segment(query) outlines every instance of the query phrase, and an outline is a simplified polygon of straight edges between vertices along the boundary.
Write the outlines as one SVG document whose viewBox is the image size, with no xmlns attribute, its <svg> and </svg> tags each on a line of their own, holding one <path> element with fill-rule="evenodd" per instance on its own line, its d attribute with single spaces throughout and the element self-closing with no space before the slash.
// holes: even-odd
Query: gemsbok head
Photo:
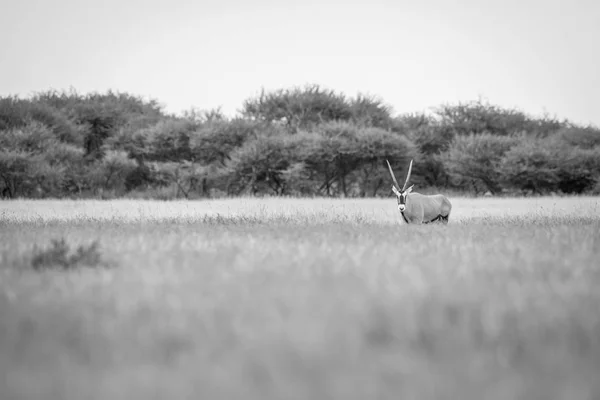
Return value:
<svg viewBox="0 0 600 400">
<path fill-rule="evenodd" d="M 418 193 L 412 191 L 414 184 L 407 188 L 412 169 L 413 160 L 411 160 L 405 182 L 401 189 L 398 183 L 388 160 L 386 160 L 393 182 L 392 189 L 397 198 L 398 209 L 404 221 L 408 224 L 425 224 L 433 222 L 441 222 L 447 225 L 452 206 L 446 196 L 440 194 L 430 195 L 425 195 Z"/>
</svg>

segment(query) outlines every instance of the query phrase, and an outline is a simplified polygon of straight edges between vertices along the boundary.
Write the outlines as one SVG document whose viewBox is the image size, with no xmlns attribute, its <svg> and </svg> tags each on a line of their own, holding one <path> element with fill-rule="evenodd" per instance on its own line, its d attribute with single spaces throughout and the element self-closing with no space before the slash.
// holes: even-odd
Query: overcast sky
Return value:
<svg viewBox="0 0 600 400">
<path fill-rule="evenodd" d="M 26 96 L 41 90 L 75 88 L 78 92 L 116 90 L 157 99 L 171 112 L 193 108 L 208 109 L 220 106 L 230 115 L 241 107 L 243 100 L 258 93 L 262 87 L 271 89 L 316 83 L 351 96 L 359 92 L 380 96 L 398 113 L 425 110 L 443 103 L 474 100 L 481 97 L 497 105 L 517 108 L 534 115 L 546 113 L 577 122 L 600 124 L 600 0 L 513 0 L 495 1 L 473 0 L 372 0 L 368 1 L 206 0 L 0 0 L 0 95 L 15 94 Z"/>
</svg>

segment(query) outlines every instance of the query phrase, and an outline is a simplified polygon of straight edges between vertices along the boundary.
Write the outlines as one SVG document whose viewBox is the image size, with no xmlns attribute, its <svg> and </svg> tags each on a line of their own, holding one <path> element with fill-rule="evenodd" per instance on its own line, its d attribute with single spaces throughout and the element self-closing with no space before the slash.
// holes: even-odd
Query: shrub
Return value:
<svg viewBox="0 0 600 400">
<path fill-rule="evenodd" d="M 122 93 L 115 93 L 109 90 L 106 94 L 91 93 L 85 96 L 74 94 L 63 99 L 54 98 L 53 101 L 68 107 L 77 122 L 85 128 L 83 144 L 87 157 L 93 159 L 102 158 L 105 143 L 108 139 L 116 135 L 119 130 L 125 127 L 135 119 L 141 116 L 152 117 L 162 116 L 159 105 L 152 101 L 146 102 L 137 97 Z"/>
<path fill-rule="evenodd" d="M 52 240 L 49 248 L 39 250 L 35 249 L 31 262 L 32 267 L 36 270 L 55 269 L 70 270 L 82 267 L 105 267 L 110 264 L 103 260 L 99 248 L 99 243 L 95 241 L 88 245 L 79 245 L 73 253 L 70 246 L 63 237 L 61 240 Z"/>
<path fill-rule="evenodd" d="M 349 107 L 351 115 L 351 120 L 355 125 L 363 127 L 375 127 L 385 129 L 391 129 L 393 125 L 392 114 L 391 116 L 392 108 L 381 99 L 375 96 L 359 94 L 355 98 L 349 99 Z"/>
<path fill-rule="evenodd" d="M 179 162 L 155 162 L 150 164 L 153 174 L 154 182 L 163 187 L 171 185 L 175 187 L 175 197 L 179 198 L 182 193 L 185 198 L 189 198 L 192 193 L 200 191 L 204 192 L 205 188 L 201 187 L 203 178 L 206 177 L 206 167 L 201 165 L 186 161 Z"/>
<path fill-rule="evenodd" d="M 38 122 L 31 122 L 22 127 L 5 130 L 0 137 L 0 179 L 4 180 L 4 185 L 13 196 L 34 196 L 38 197 L 46 193 L 59 194 L 67 169 L 75 164 L 82 156 L 82 152 L 75 146 L 62 142 L 52 133 L 48 127 Z"/>
<path fill-rule="evenodd" d="M 561 148 L 556 151 L 556 157 L 554 161 L 556 165 L 557 173 L 559 179 L 558 184 L 558 189 L 565 193 L 583 193 L 592 189 L 600 178 L 600 148 L 588 149 L 584 149 L 577 147 L 568 149 Z"/>
<path fill-rule="evenodd" d="M 223 166 L 233 150 L 240 147 L 249 138 L 255 137 L 260 133 L 272 129 L 264 123 L 237 118 L 230 121 L 220 119 L 208 122 L 199 127 L 195 132 L 191 133 L 190 142 L 191 151 L 194 159 L 200 163 L 206 165 L 215 163 L 221 166 Z"/>
<path fill-rule="evenodd" d="M 559 139 L 555 140 L 530 138 L 521 141 L 518 146 L 511 148 L 505 155 L 499 166 L 499 171 L 503 174 L 505 186 L 525 190 L 529 190 L 540 194 L 552 191 L 560 191 L 564 193 L 581 193 L 593 190 L 600 176 L 600 148 L 585 149 L 578 147 L 567 146 Z"/>
<path fill-rule="evenodd" d="M 321 123 L 340 120 L 347 121 L 351 119 L 352 112 L 345 96 L 323 88 L 318 85 L 307 85 L 303 88 L 297 87 L 267 92 L 263 91 L 256 97 L 248 99 L 244 102 L 242 112 L 245 117 L 261 121 L 282 123 L 289 131 L 294 133 L 301 129 L 309 129 Z"/>
<path fill-rule="evenodd" d="M 82 141 L 82 131 L 71 118 L 64 114 L 60 111 L 47 104 L 20 99 L 13 97 L 7 97 L 5 98 L 0 98 L 0 130 L 6 130 L 18 128 L 22 128 L 32 123 L 38 123 L 48 127 L 55 137 L 61 141 L 77 145 L 81 145 Z"/>
<path fill-rule="evenodd" d="M 302 163 L 304 170 L 308 172 L 308 179 L 313 182 L 314 192 L 329 195 L 364 196 L 368 193 L 377 193 L 389 175 L 385 162 L 388 158 L 393 165 L 405 168 L 410 159 L 417 155 L 416 148 L 406 137 L 377 128 L 362 128 L 348 122 L 333 122 L 320 125 L 315 132 L 304 132 L 299 134 L 294 139 L 298 141 L 291 147 L 295 150 L 291 156 L 294 160 Z"/>
<path fill-rule="evenodd" d="M 143 99 L 142 97 L 122 92 L 115 92 L 110 90 L 104 93 L 92 92 L 85 94 L 80 94 L 76 90 L 72 89 L 68 91 L 49 90 L 36 93 L 31 99 L 32 102 L 44 103 L 67 114 L 75 114 L 79 106 L 86 105 L 96 108 L 104 108 L 118 110 L 120 115 L 122 115 L 124 120 L 128 120 L 134 116 L 163 117 L 163 112 L 162 107 L 155 99 Z"/>
<path fill-rule="evenodd" d="M 566 145 L 578 147 L 585 149 L 594 148 L 592 147 L 600 146 L 600 129 L 590 126 L 583 127 L 573 126 L 563 128 L 558 131 L 555 136 L 559 141 L 565 143 Z"/>
<path fill-rule="evenodd" d="M 249 190 L 252 194 L 256 194 L 266 189 L 278 195 L 284 194 L 286 189 L 286 183 L 283 177 L 283 171 L 287 169 L 289 165 L 288 149 L 284 137 L 272 135 L 259 135 L 255 139 L 246 141 L 244 145 L 234 150 L 231 154 L 230 160 L 225 165 L 223 170 L 229 181 L 230 189 L 238 193 Z"/>
<path fill-rule="evenodd" d="M 126 152 L 122 151 L 108 150 L 102 160 L 95 162 L 91 167 L 90 174 L 95 186 L 104 190 L 120 189 L 124 189 L 126 179 L 137 167 L 135 160 L 129 158 Z"/>
<path fill-rule="evenodd" d="M 544 144 L 544 140 L 534 138 L 528 139 L 523 138 L 518 146 L 513 147 L 505 153 L 499 165 L 499 171 L 502 176 L 504 187 L 514 188 L 526 191 L 531 191 L 538 194 L 557 190 L 559 181 L 558 172 L 555 163 L 556 153 L 554 149 Z"/>
<path fill-rule="evenodd" d="M 218 109 L 206 111 L 190 110 L 181 117 L 165 114 L 156 101 L 116 92 L 79 94 L 73 90 L 42 92 L 28 99 L 0 96 L 0 188 L 6 196 L 36 197 L 45 196 L 89 196 L 111 191 L 114 196 L 130 190 L 162 190 L 168 186 L 173 188 L 173 196 L 208 195 L 212 193 L 236 193 L 247 189 L 255 193 L 359 196 L 376 195 L 389 187 L 386 157 L 400 174 L 404 173 L 410 159 L 415 159 L 412 181 L 424 190 L 429 186 L 468 190 L 497 192 L 506 186 L 541 192 L 553 190 L 572 193 L 589 192 L 597 180 L 596 148 L 600 147 L 600 129 L 581 126 L 547 117 L 533 118 L 515 109 L 502 108 L 481 101 L 441 106 L 431 114 L 419 113 L 391 117 L 391 108 L 378 97 L 367 95 L 349 97 L 313 84 L 261 93 L 245 102 L 240 117 L 229 119 Z M 523 148 L 513 148 L 522 140 Z"/>
<path fill-rule="evenodd" d="M 464 135 L 486 133 L 505 136 L 521 132 L 526 132 L 535 136 L 546 137 L 567 124 L 548 117 L 540 118 L 533 118 L 516 109 L 504 108 L 479 100 L 473 102 L 461 103 L 454 105 L 445 105 L 434 109 L 441 125 L 450 128 L 458 135 Z"/>
<path fill-rule="evenodd" d="M 519 142 L 520 138 L 515 136 L 498 136 L 487 133 L 478 135 L 457 136 L 447 151 L 439 157 L 444 162 L 451 178 L 460 186 L 466 189 L 467 185 L 472 184 L 476 192 L 490 190 L 494 194 L 501 190 L 502 177 L 499 168 L 500 163 L 506 152 Z"/>
</svg>

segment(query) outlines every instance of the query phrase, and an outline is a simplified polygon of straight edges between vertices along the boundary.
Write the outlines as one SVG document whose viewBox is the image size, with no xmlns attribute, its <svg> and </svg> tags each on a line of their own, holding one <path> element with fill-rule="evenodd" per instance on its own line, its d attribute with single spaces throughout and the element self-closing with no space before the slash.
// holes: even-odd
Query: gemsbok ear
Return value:
<svg viewBox="0 0 600 400">
<path fill-rule="evenodd" d="M 406 188 L 406 193 L 411 193 L 414 186 L 415 185 L 411 185 L 407 190 Z"/>
<path fill-rule="evenodd" d="M 393 184 L 392 186 L 392 190 L 396 196 L 400 196 L 401 193 L 399 191 Z"/>
</svg>

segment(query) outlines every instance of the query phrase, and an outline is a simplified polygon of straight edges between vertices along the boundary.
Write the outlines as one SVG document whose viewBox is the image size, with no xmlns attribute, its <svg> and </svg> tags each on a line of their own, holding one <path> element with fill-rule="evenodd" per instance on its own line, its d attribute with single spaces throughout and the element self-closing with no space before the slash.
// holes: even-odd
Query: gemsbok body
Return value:
<svg viewBox="0 0 600 400">
<path fill-rule="evenodd" d="M 451 203 L 446 196 L 440 194 L 430 195 L 425 195 L 418 193 L 412 191 L 414 184 L 407 188 L 411 173 L 413 161 L 411 160 L 405 182 L 401 189 L 396 179 L 390 164 L 386 159 L 393 182 L 392 189 L 397 198 L 398 209 L 404 221 L 408 224 L 425 224 L 435 222 L 441 222 L 447 225 L 452 207 Z"/>
</svg>

